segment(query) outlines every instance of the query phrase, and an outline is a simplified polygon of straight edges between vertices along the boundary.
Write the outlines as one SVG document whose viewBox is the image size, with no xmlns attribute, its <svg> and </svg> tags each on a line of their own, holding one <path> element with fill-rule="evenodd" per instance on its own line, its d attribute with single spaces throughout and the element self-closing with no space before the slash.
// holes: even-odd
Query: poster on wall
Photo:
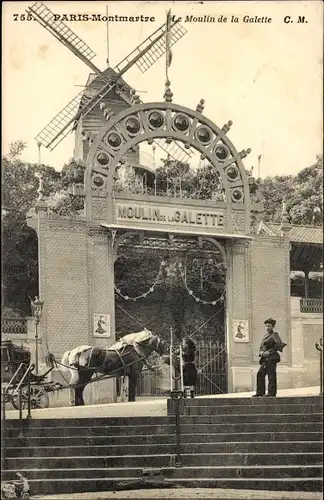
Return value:
<svg viewBox="0 0 324 500">
<path fill-rule="evenodd" d="M 233 327 L 234 341 L 237 342 L 245 343 L 249 342 L 249 341 L 248 320 L 233 320 Z"/>
<path fill-rule="evenodd" d="M 93 336 L 96 338 L 109 338 L 111 334 L 110 331 L 110 315 L 108 314 L 94 314 L 94 322 L 93 326 L 94 328 L 94 332 Z"/>
</svg>

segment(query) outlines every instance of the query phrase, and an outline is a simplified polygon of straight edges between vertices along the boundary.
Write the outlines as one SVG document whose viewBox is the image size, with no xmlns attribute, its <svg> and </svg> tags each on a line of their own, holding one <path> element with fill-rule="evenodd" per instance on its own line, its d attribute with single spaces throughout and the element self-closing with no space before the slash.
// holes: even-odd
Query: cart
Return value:
<svg viewBox="0 0 324 500">
<path fill-rule="evenodd" d="M 4 389 L 5 403 L 11 403 L 14 408 L 19 409 L 20 403 L 19 399 L 21 398 L 21 403 L 22 409 L 26 409 L 28 405 L 28 399 L 30 396 L 30 406 L 32 409 L 39 408 L 47 408 L 49 405 L 49 398 L 48 393 L 56 391 L 62 388 L 61 384 L 47 381 L 48 374 L 55 368 L 52 365 L 45 373 L 40 375 L 33 373 L 35 365 L 31 363 L 31 354 L 29 349 L 23 345 L 19 346 L 15 345 L 11 340 L 6 340 L 1 342 L 1 381 L 2 389 Z"/>
</svg>

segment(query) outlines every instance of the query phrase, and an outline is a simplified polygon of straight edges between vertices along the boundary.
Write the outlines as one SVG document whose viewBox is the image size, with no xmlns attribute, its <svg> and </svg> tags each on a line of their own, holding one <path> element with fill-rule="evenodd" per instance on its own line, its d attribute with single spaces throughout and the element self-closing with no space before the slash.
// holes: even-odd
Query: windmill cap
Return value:
<svg viewBox="0 0 324 500">
<path fill-rule="evenodd" d="M 269 318 L 265 320 L 264 323 L 265 324 L 270 324 L 274 327 L 276 323 L 276 320 L 272 319 L 273 318 Z"/>
</svg>

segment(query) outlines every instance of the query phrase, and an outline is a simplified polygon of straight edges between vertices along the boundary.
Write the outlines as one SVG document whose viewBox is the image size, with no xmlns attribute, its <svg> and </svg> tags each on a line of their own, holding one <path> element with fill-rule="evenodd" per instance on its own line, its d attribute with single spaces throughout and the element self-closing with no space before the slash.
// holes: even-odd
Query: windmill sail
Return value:
<svg viewBox="0 0 324 500">
<path fill-rule="evenodd" d="M 77 35 L 63 22 L 55 19 L 54 14 L 50 9 L 41 2 L 37 2 L 26 10 L 27 13 L 33 16 L 35 20 L 51 33 L 55 38 L 68 48 L 80 59 L 92 69 L 96 74 L 101 75 L 100 69 L 91 61 L 96 55 L 94 51 Z"/>
<path fill-rule="evenodd" d="M 117 73 L 126 62 L 131 60 L 137 56 L 143 49 L 147 48 L 146 54 L 134 63 L 143 74 L 158 60 L 164 55 L 166 50 L 165 43 L 165 34 L 166 24 L 164 24 L 154 32 L 114 68 Z M 178 41 L 187 33 L 187 30 L 176 21 L 172 26 L 170 32 L 170 46 L 174 45 Z M 155 41 L 153 47 L 151 43 L 154 39 Z"/>
<path fill-rule="evenodd" d="M 163 139 L 158 139 L 153 142 L 161 149 L 165 152 L 174 160 L 179 161 L 177 162 L 187 163 L 192 156 L 191 152 L 185 149 L 179 144 L 173 142 L 169 144 Z"/>
<path fill-rule="evenodd" d="M 84 91 L 80 93 L 67 104 L 36 137 L 36 141 L 42 144 L 43 146 L 52 150 L 71 132 L 81 118 L 83 118 L 111 91 L 116 83 L 105 84 L 93 98 L 88 101 L 80 108 L 80 101 Z M 117 78 L 124 74 L 131 67 L 136 64 L 143 73 L 151 66 L 164 54 L 165 48 L 163 39 L 165 31 L 165 23 L 143 42 L 117 65 L 114 69 L 117 74 Z M 175 21 L 171 28 L 171 38 L 175 44 L 187 31 Z"/>
</svg>

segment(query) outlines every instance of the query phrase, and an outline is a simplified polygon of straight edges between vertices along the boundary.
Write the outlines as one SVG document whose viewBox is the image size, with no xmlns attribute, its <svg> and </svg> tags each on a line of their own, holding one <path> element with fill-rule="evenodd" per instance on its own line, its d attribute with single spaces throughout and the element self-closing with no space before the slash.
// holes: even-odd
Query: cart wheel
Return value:
<svg viewBox="0 0 324 500">
<path fill-rule="evenodd" d="M 49 397 L 47 393 L 43 388 L 37 387 L 31 387 L 30 390 L 31 405 L 31 409 L 44 408 L 49 408 Z M 27 410 L 28 406 L 28 397 L 27 388 L 22 388 L 22 408 Z M 11 403 L 13 407 L 17 410 L 19 409 L 19 395 L 12 397 Z"/>
</svg>

